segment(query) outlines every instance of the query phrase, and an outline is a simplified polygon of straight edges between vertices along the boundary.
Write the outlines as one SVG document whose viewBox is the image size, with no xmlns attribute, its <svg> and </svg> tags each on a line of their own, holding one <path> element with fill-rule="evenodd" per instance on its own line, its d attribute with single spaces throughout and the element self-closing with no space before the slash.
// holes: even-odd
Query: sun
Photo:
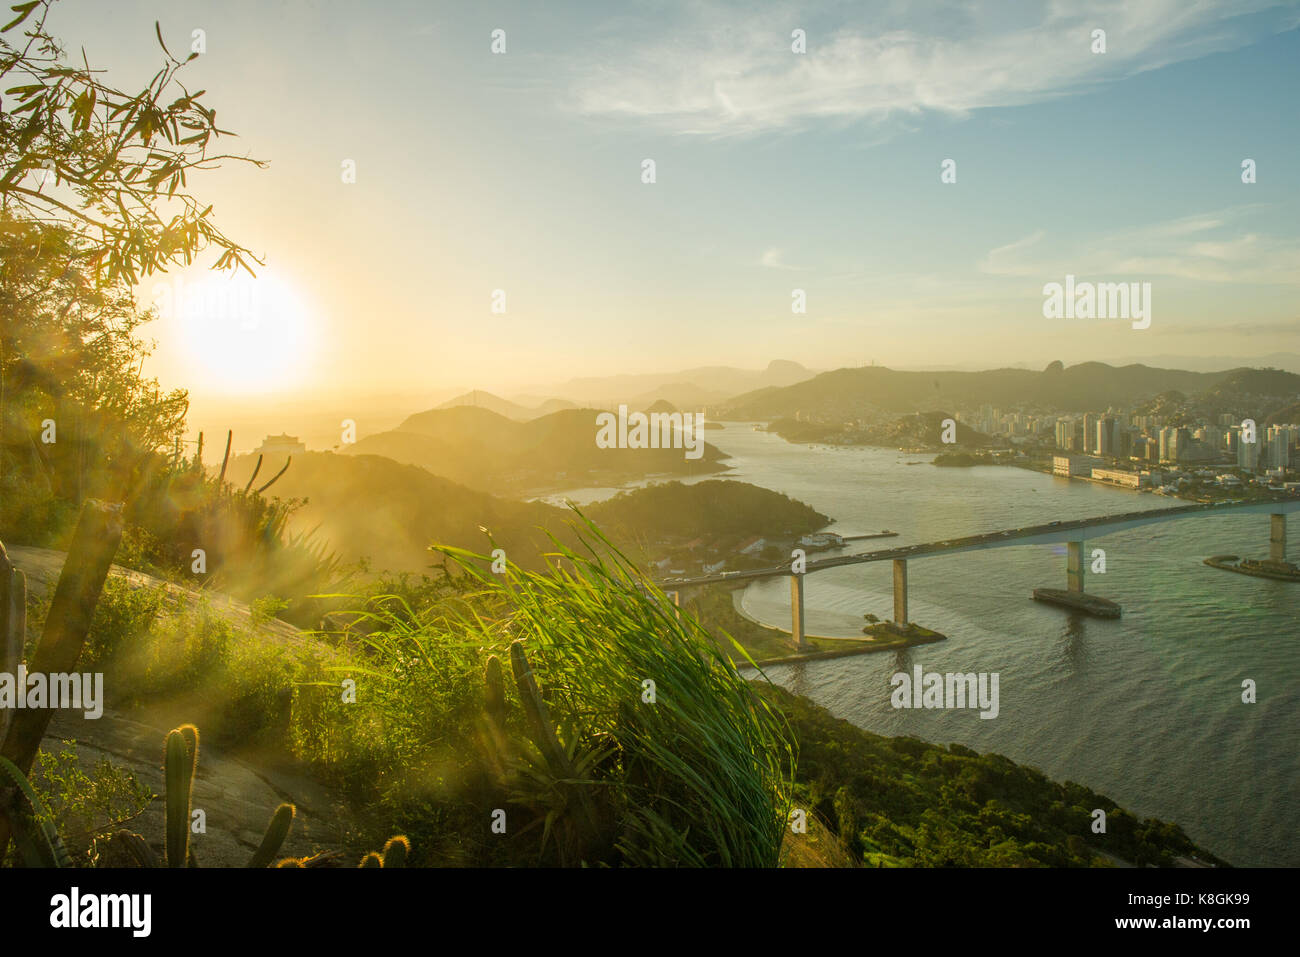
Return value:
<svg viewBox="0 0 1300 957">
<path fill-rule="evenodd" d="M 153 297 L 160 319 L 170 326 L 187 374 L 208 389 L 231 393 L 252 394 L 278 391 L 301 383 L 310 370 L 316 343 L 316 322 L 307 302 L 292 282 L 265 269 L 257 277 L 202 274 L 193 279 L 179 274 L 172 282 L 154 285 Z"/>
</svg>

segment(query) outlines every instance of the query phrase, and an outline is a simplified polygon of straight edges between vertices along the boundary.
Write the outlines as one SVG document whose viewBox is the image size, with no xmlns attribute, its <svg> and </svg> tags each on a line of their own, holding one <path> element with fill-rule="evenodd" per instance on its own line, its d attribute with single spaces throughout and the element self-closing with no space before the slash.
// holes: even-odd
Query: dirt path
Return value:
<svg viewBox="0 0 1300 957">
<path fill-rule="evenodd" d="M 280 856 L 305 856 L 321 850 L 342 850 L 343 803 L 336 792 L 308 779 L 273 768 L 258 767 L 201 741 L 192 805 L 206 814 L 206 833 L 190 835 L 196 858 L 201 866 L 243 866 L 258 845 L 275 808 L 284 801 L 297 806 L 295 822 Z M 41 746 L 47 751 L 60 751 L 66 742 L 74 742 L 82 767 L 89 769 L 103 758 L 128 769 L 158 796 L 164 792 L 162 757 L 167 728 L 105 706 L 102 718 L 87 721 L 80 712 L 62 711 L 55 713 Z M 308 641 L 293 626 L 278 620 L 254 621 L 248 606 L 225 595 L 203 591 L 211 607 L 228 616 L 237 625 L 277 643 Z M 66 555 L 62 552 L 23 546 L 5 546 L 12 563 L 27 574 L 29 590 L 43 593 L 54 586 Z M 164 808 L 161 796 L 127 826 L 143 835 L 160 855 L 164 830 Z M 143 586 L 160 587 L 187 601 L 196 601 L 199 593 L 114 564 L 109 574 Z"/>
</svg>

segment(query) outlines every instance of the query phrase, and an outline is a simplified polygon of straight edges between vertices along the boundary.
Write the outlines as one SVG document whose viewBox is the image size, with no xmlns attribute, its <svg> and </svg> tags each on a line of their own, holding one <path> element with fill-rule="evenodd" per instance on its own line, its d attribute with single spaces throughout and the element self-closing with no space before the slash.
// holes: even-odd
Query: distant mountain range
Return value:
<svg viewBox="0 0 1300 957">
<path fill-rule="evenodd" d="M 706 443 L 699 459 L 687 459 L 683 449 L 649 449 L 599 448 L 596 443 L 596 409 L 566 409 L 518 422 L 483 406 L 457 405 L 447 408 L 432 409 L 408 417 L 393 430 L 370 435 L 342 450 L 346 455 L 378 455 L 424 468 L 429 472 L 472 487 L 503 495 L 556 486 L 615 485 L 648 475 L 702 475 L 723 470 L 721 451 Z"/>
<path fill-rule="evenodd" d="M 750 370 L 724 366 L 699 367 L 676 372 L 576 378 L 567 382 L 530 391 L 554 395 L 603 408 L 626 404 L 633 408 L 644 408 L 662 398 L 681 410 L 698 410 L 709 404 L 723 401 L 739 394 L 761 388 L 786 386 L 809 379 L 817 373 L 795 362 L 775 359 L 764 370 Z M 534 397 L 515 397 L 520 403 Z"/>
<path fill-rule="evenodd" d="M 978 372 L 932 371 L 904 372 L 877 366 L 836 370 L 790 386 L 757 390 L 709 408 L 709 418 L 746 421 L 802 417 L 848 419 L 882 413 L 905 414 L 988 404 L 1006 409 L 1021 406 L 1066 412 L 1103 410 L 1111 406 L 1132 406 L 1171 390 L 1190 395 L 1216 391 L 1220 396 L 1263 397 L 1273 400 L 1300 396 L 1300 375 L 1270 369 L 1239 369 L 1215 372 L 1196 372 L 1135 365 L 1116 367 L 1094 361 L 1069 367 L 1054 362 L 1046 370 L 1001 369 Z"/>
<path fill-rule="evenodd" d="M 501 398 L 491 393 L 480 390 L 474 390 L 453 398 L 437 406 L 436 409 L 448 409 L 466 406 L 485 409 L 507 418 L 520 422 L 526 421 L 561 410 L 576 408 L 576 403 L 564 399 L 552 398 L 522 404 Z"/>
</svg>

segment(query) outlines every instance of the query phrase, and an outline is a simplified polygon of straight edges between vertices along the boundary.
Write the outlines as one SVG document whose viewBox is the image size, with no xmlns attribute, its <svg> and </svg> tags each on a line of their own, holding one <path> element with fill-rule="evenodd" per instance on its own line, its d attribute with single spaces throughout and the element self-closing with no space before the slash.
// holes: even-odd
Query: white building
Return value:
<svg viewBox="0 0 1300 957">
<path fill-rule="evenodd" d="M 1102 460 L 1092 456 L 1058 455 L 1053 457 L 1053 473 L 1057 475 L 1070 476 L 1078 475 L 1083 476 L 1091 475 L 1092 468 L 1103 465 Z"/>
</svg>

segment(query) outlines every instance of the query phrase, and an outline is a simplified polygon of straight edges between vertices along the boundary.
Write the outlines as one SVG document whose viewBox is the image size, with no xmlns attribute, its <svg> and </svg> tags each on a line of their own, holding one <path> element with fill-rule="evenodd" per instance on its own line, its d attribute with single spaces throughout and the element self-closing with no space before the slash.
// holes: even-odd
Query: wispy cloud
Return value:
<svg viewBox="0 0 1300 957">
<path fill-rule="evenodd" d="M 1086 4 L 1046 0 L 1014 5 L 987 0 L 973 3 L 838 5 L 813 11 L 804 6 L 768 8 L 758 12 L 745 5 L 693 4 L 686 18 L 670 24 L 665 38 L 629 48 L 626 36 L 607 38 L 571 82 L 569 105 L 579 113 L 651 122 L 682 134 L 729 135 L 797 128 L 817 121 L 841 124 L 934 112 L 960 116 L 981 108 L 1026 104 L 1068 94 L 1168 64 L 1241 47 L 1300 24 L 1300 9 L 1278 0 L 1102 0 Z M 807 32 L 807 53 L 791 53 L 791 31 L 797 27 Z M 1107 53 L 1094 55 L 1090 49 L 1092 29 L 1106 30 Z"/>
<path fill-rule="evenodd" d="M 775 248 L 769 248 L 764 252 L 759 261 L 760 265 L 766 268 L 782 270 L 801 270 L 807 267 L 797 266 L 784 262 L 782 250 Z"/>
<path fill-rule="evenodd" d="M 1267 235 L 1235 225 L 1248 207 L 1214 214 L 1199 214 L 1097 237 L 1066 238 L 1054 244 L 1043 230 L 989 251 L 979 265 L 980 273 L 1012 277 L 1054 277 L 1068 272 L 1080 277 L 1139 276 L 1166 276 L 1220 283 L 1300 284 L 1300 239 Z"/>
</svg>

